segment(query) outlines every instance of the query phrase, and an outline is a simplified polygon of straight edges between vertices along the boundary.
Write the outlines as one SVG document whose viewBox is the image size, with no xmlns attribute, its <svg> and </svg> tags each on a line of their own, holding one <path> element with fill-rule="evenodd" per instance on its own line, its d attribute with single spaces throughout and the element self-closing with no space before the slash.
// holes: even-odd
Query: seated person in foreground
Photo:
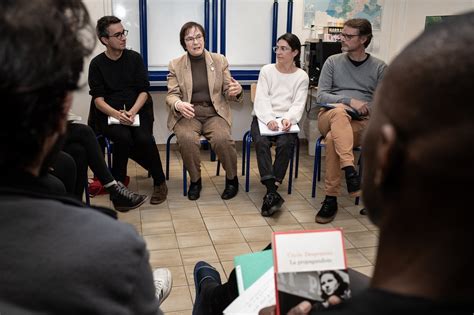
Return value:
<svg viewBox="0 0 474 315">
<path fill-rule="evenodd" d="M 82 200 L 85 184 L 87 181 L 87 175 L 88 167 L 90 167 L 94 174 L 99 180 L 109 195 L 115 210 L 123 212 L 137 208 L 146 201 L 147 196 L 138 194 L 131 191 L 121 182 L 115 180 L 105 162 L 103 154 L 98 143 L 94 132 L 89 126 L 82 124 L 69 122 L 67 128 L 63 150 L 71 155 L 75 162 L 76 166 L 76 178 L 74 190 L 74 195 L 80 200 Z"/>
<path fill-rule="evenodd" d="M 150 204 L 160 204 L 166 200 L 168 190 L 166 184 L 159 153 L 153 137 L 153 115 L 152 104 L 146 101 L 150 97 L 147 91 L 149 83 L 142 58 L 138 53 L 126 48 L 126 37 L 129 32 L 122 27 L 121 20 L 114 16 L 104 16 L 98 20 L 96 30 L 99 40 L 106 47 L 106 51 L 94 57 L 89 66 L 89 80 L 90 92 L 97 110 L 97 117 L 100 132 L 114 142 L 112 174 L 115 179 L 123 183 L 126 177 L 128 160 L 130 156 L 142 166 L 149 171 L 153 179 L 153 192 L 150 200 Z M 121 124 L 108 124 L 108 117 L 116 118 Z M 132 126 L 139 116 L 140 126 Z"/>
<path fill-rule="evenodd" d="M 324 63 L 319 80 L 317 98 L 318 103 L 336 103 L 336 109 L 321 109 L 318 118 L 318 127 L 325 140 L 325 189 L 326 195 L 321 208 L 315 217 L 315 221 L 322 224 L 331 222 L 335 218 L 338 209 L 337 198 L 340 194 L 341 176 L 341 169 L 345 172 L 346 183 L 348 192 L 351 197 L 356 197 L 360 195 L 360 178 L 355 169 L 353 148 L 361 145 L 362 135 L 368 123 L 371 112 L 373 95 L 378 84 L 382 78 L 386 66 L 384 62 L 365 52 L 372 39 L 372 28 L 370 22 L 365 19 L 352 19 L 345 22 L 341 37 L 342 49 L 343 53 L 331 56 Z M 361 116 L 360 120 L 352 119 L 345 109 L 348 106 L 354 110 Z"/>
<path fill-rule="evenodd" d="M 171 275 L 168 269 L 158 269 L 155 273 L 155 285 L 145 242 L 132 226 L 116 220 L 114 210 L 88 208 L 76 199 L 48 192 L 38 177 L 45 162 L 51 160 L 56 143 L 64 136 L 67 126 L 67 114 L 72 104 L 73 92 L 80 88 L 78 83 L 84 60 L 95 48 L 95 40 L 85 5 L 79 0 L 17 0 L 13 1 L 0 1 L 0 29 L 4 32 L 0 39 L 0 103 L 8 120 L 0 125 L 0 171 L 2 178 L 0 185 L 0 314 L 53 314 L 57 315 L 110 314 L 133 314 L 150 315 L 163 314 L 158 307 L 171 290 Z"/>
<path fill-rule="evenodd" d="M 260 71 L 254 104 L 253 119 L 251 126 L 251 134 L 255 147 L 258 167 L 262 184 L 266 185 L 267 191 L 264 197 L 261 212 L 262 216 L 270 216 L 276 211 L 280 209 L 284 201 L 276 190 L 285 177 L 289 162 L 293 154 L 297 133 L 289 133 L 291 127 L 299 122 L 304 111 L 309 83 L 308 75 L 300 67 L 301 44 L 297 36 L 289 32 L 279 37 L 274 48 L 276 55 L 277 63 L 264 66 Z M 286 133 L 272 136 L 261 135 L 259 127 L 259 121 L 265 124 L 272 131 L 282 131 Z M 270 149 L 272 142 L 276 142 L 276 155 L 273 163 Z M 281 118 L 281 128 L 277 122 L 277 118 Z"/>
<path fill-rule="evenodd" d="M 237 173 L 237 155 L 234 141 L 231 135 L 231 129 L 232 119 L 229 101 L 243 102 L 243 90 L 239 83 L 231 77 L 227 59 L 223 55 L 208 52 L 205 48 L 205 32 L 203 26 L 195 22 L 188 22 L 183 25 L 180 32 L 180 44 L 187 53 L 169 62 L 167 104 L 170 108 L 168 119 L 168 128 L 175 133 L 184 165 L 189 173 L 191 181 L 188 192 L 188 199 L 193 200 L 199 199 L 202 187 L 201 174 L 200 147 L 200 135 L 206 137 L 226 172 L 225 188 L 220 198 L 226 200 L 231 199 L 237 195 L 239 187 Z"/>
</svg>

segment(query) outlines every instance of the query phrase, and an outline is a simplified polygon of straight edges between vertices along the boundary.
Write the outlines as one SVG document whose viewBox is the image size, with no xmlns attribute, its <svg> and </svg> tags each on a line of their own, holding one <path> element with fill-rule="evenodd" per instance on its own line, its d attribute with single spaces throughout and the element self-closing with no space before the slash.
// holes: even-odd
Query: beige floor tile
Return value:
<svg viewBox="0 0 474 315">
<path fill-rule="evenodd" d="M 181 257 L 184 265 L 190 265 L 194 264 L 199 261 L 205 261 L 209 263 L 218 262 L 219 259 L 213 246 L 209 244 L 208 246 L 204 246 L 184 248 L 180 248 Z"/>
<path fill-rule="evenodd" d="M 377 246 L 378 244 L 378 237 L 373 233 L 369 231 L 364 232 L 345 233 L 346 238 L 356 247 L 370 247 Z"/>
<path fill-rule="evenodd" d="M 286 225 L 297 224 L 298 222 L 294 216 L 288 211 L 278 211 L 270 217 L 265 218 L 265 219 L 268 223 L 270 226 L 279 225 Z"/>
<path fill-rule="evenodd" d="M 322 224 L 314 222 L 309 222 L 311 223 L 302 223 L 302 226 L 307 230 L 313 230 L 330 229 L 335 227 L 331 224 L 333 223 Z"/>
<path fill-rule="evenodd" d="M 316 212 L 313 210 L 298 210 L 294 211 L 291 211 L 291 214 L 295 217 L 298 222 L 302 224 L 307 223 L 314 223 L 315 221 L 315 216 Z"/>
<path fill-rule="evenodd" d="M 172 220 L 182 220 L 193 219 L 197 219 L 201 218 L 201 216 L 200 212 L 197 207 L 192 207 L 194 208 L 178 208 L 170 209 Z"/>
<path fill-rule="evenodd" d="M 248 244 L 246 243 L 237 243 L 235 244 L 227 244 L 215 245 L 215 248 L 220 261 L 226 261 L 233 260 L 235 256 L 243 255 L 251 252 L 251 250 Z"/>
<path fill-rule="evenodd" d="M 248 244 L 253 252 L 261 251 L 265 249 L 271 242 L 269 241 L 257 241 L 253 242 L 248 242 Z"/>
<path fill-rule="evenodd" d="M 247 242 L 260 241 L 266 241 L 270 242 L 273 230 L 268 226 L 264 226 L 266 227 L 254 227 L 242 228 L 240 229 L 242 233 L 247 241 Z"/>
<path fill-rule="evenodd" d="M 300 230 L 304 230 L 304 228 L 302 225 L 298 224 L 292 224 L 288 225 L 279 225 L 271 226 L 272 230 L 276 232 L 279 231 L 291 231 Z"/>
<path fill-rule="evenodd" d="M 352 268 L 357 267 L 370 266 L 372 265 L 370 261 L 361 253 L 356 249 L 347 249 L 346 252 L 347 261 L 348 267 Z"/>
<path fill-rule="evenodd" d="M 236 228 L 238 227 L 234 220 L 234 218 L 230 215 L 224 215 L 220 216 L 213 216 L 205 217 L 203 218 L 206 226 L 208 230 L 221 229 Z"/>
<path fill-rule="evenodd" d="M 178 242 L 180 248 L 193 247 L 212 245 L 211 239 L 209 238 L 209 234 L 205 231 L 201 231 L 199 232 L 177 233 L 176 234 Z"/>
<path fill-rule="evenodd" d="M 177 249 L 168 249 L 164 250 L 155 250 L 149 251 L 150 255 L 150 263 L 153 268 L 173 266 L 178 266 L 183 265 L 182 262 L 179 250 Z"/>
<path fill-rule="evenodd" d="M 144 236 L 144 238 L 146 242 L 148 250 L 156 250 L 171 249 L 178 248 L 178 244 L 176 239 L 176 235 L 174 233 L 172 234 L 166 234 L 152 235 Z"/>
<path fill-rule="evenodd" d="M 183 266 L 170 266 L 168 267 L 167 267 L 171 272 L 173 280 L 173 286 L 183 286 L 188 285 L 185 272 Z"/>
<path fill-rule="evenodd" d="M 363 248 L 358 248 L 359 251 L 373 264 L 375 264 L 377 252 L 377 247 L 365 247 Z"/>
<path fill-rule="evenodd" d="M 232 228 L 234 229 L 226 229 L 210 230 L 209 233 L 211 237 L 212 241 L 215 245 L 223 244 L 227 244 L 240 243 L 245 242 L 245 240 L 239 229 L 238 229 Z"/>
<path fill-rule="evenodd" d="M 169 209 L 153 210 L 149 209 L 151 210 L 141 210 L 141 218 L 142 222 L 156 222 L 167 221 L 171 221 L 171 215 Z"/>
<path fill-rule="evenodd" d="M 173 219 L 173 222 L 176 233 L 194 232 L 201 231 L 206 231 L 206 228 L 202 219 L 201 218 L 198 218 L 194 219 Z"/>
<path fill-rule="evenodd" d="M 361 267 L 357 267 L 353 268 L 355 270 L 359 272 L 368 276 L 368 277 L 372 277 L 373 276 L 374 266 L 365 266 Z"/>
<path fill-rule="evenodd" d="M 245 227 L 264 226 L 268 226 L 268 224 L 266 220 L 259 214 L 250 214 L 246 215 L 234 215 L 234 219 L 239 227 Z"/>
<path fill-rule="evenodd" d="M 164 315 L 192 315 L 192 309 L 188 310 L 185 310 L 173 312 L 166 312 L 166 314 Z"/>
<path fill-rule="evenodd" d="M 192 309 L 193 304 L 191 298 L 190 292 L 188 286 L 175 286 L 167 299 L 163 303 L 160 307 L 162 311 L 166 314 L 173 311 L 179 311 Z"/>
<path fill-rule="evenodd" d="M 175 233 L 174 227 L 172 221 L 142 221 L 142 235 L 149 235 L 164 234 Z"/>
</svg>

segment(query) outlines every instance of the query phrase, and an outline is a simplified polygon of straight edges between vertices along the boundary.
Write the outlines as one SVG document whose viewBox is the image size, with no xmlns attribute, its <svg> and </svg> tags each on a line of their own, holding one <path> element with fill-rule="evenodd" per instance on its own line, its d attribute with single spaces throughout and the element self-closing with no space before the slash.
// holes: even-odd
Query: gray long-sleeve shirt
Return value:
<svg viewBox="0 0 474 315">
<path fill-rule="evenodd" d="M 378 84 L 382 79 L 384 71 L 387 66 L 382 60 L 370 55 L 366 61 L 361 66 L 355 66 L 349 59 L 346 53 L 341 53 L 329 57 L 324 64 L 319 80 L 317 98 L 317 103 L 343 103 L 349 106 L 351 98 L 369 102 L 370 107 L 374 92 Z"/>
</svg>

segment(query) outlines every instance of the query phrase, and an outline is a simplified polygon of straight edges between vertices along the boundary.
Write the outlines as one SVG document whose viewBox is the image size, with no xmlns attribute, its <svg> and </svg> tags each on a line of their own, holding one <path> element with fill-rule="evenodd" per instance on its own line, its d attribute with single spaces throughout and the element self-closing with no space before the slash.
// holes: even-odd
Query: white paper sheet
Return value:
<svg viewBox="0 0 474 315">
<path fill-rule="evenodd" d="M 257 315 L 260 310 L 268 306 L 275 305 L 276 301 L 275 294 L 274 269 L 272 266 L 268 271 L 251 286 L 246 290 L 224 310 L 223 314 L 228 315 Z"/>
</svg>

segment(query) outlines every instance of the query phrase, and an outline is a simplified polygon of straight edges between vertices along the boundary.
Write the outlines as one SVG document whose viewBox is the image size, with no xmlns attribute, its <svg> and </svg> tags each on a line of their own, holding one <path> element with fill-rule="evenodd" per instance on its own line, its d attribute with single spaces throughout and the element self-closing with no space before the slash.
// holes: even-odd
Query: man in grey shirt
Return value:
<svg viewBox="0 0 474 315">
<path fill-rule="evenodd" d="M 322 108 L 318 117 L 318 127 L 326 142 L 326 161 L 325 188 L 326 195 L 321 208 L 317 214 L 315 221 L 319 223 L 330 223 L 337 214 L 337 197 L 340 193 L 341 169 L 344 170 L 348 192 L 351 197 L 356 197 L 360 195 L 360 178 L 354 167 L 354 161 L 353 148 L 359 146 L 361 142 L 361 136 L 368 122 L 370 115 L 372 98 L 378 84 L 382 78 L 386 66 L 384 62 L 365 52 L 372 39 L 372 28 L 370 22 L 365 19 L 352 19 L 345 22 L 341 35 L 342 49 L 343 53 L 331 56 L 326 60 L 319 79 L 317 99 L 318 103 L 330 103 L 336 107 L 332 109 Z M 350 113 L 355 111 L 355 115 Z"/>
</svg>

